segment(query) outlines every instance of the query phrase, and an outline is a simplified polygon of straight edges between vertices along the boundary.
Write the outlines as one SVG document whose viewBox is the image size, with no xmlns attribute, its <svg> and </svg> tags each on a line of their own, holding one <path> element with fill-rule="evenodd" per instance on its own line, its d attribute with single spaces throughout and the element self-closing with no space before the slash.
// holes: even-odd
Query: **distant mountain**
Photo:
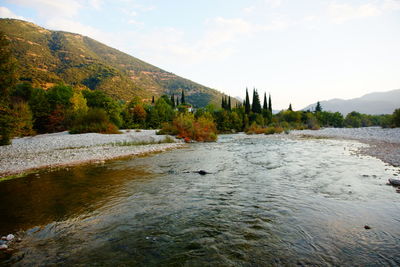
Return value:
<svg viewBox="0 0 400 267">
<path fill-rule="evenodd" d="M 210 103 L 219 106 L 223 94 L 217 91 L 183 78 L 154 66 L 129 55 L 107 46 L 88 37 L 72 33 L 48 30 L 29 22 L 12 19 L 0 19 L 0 28 L 11 42 L 13 54 L 18 61 L 18 73 L 20 81 L 29 81 L 35 86 L 39 86 L 46 89 L 57 83 L 62 82 L 78 87 L 100 90 L 115 98 L 123 100 L 130 100 L 134 96 L 139 96 L 146 99 L 164 94 L 170 94 L 181 95 L 181 89 L 185 91 L 186 100 L 195 106 L 202 107 Z"/>
<path fill-rule="evenodd" d="M 361 97 L 347 100 L 339 99 L 333 99 L 326 101 L 320 101 L 323 110 L 335 112 L 339 112 L 345 115 L 353 111 L 355 111 L 366 114 L 378 115 L 381 114 L 392 114 L 395 109 L 400 108 L 400 89 L 383 92 L 376 92 L 365 95 Z M 314 110 L 317 103 L 314 103 L 304 108 L 303 110 Z"/>
</svg>

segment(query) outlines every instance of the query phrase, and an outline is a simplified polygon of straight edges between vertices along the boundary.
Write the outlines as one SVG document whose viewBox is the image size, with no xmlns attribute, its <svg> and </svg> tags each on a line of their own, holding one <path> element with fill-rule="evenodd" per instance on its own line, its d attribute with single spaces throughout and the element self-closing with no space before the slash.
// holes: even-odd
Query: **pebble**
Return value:
<svg viewBox="0 0 400 267">
<path fill-rule="evenodd" d="M 365 229 L 369 230 L 370 228 L 371 230 L 371 227 L 367 225 L 365 225 L 364 228 Z"/>
<path fill-rule="evenodd" d="M 156 135 L 156 130 L 144 130 L 140 132 L 132 132 L 123 131 L 123 134 L 116 134 L 112 135 L 92 133 L 71 135 L 67 132 L 37 135 L 33 137 L 15 138 L 12 141 L 12 145 L 4 146 L 0 146 L 0 175 L 17 173 L 36 168 L 47 167 L 51 167 L 88 162 L 96 162 L 105 163 L 106 160 L 123 156 L 137 155 L 155 151 L 163 151 L 167 149 L 180 147 L 184 144 L 182 141 L 175 139 L 176 143 L 151 144 L 144 146 L 119 146 L 114 144 L 129 142 L 156 142 L 164 140 L 166 136 L 160 135 Z"/>
<path fill-rule="evenodd" d="M 295 130 L 290 132 L 291 135 L 298 136 L 309 136 L 335 138 L 357 140 L 367 144 L 369 146 L 360 147 L 357 152 L 378 158 L 387 163 L 394 166 L 400 166 L 400 128 L 385 128 L 385 129 L 378 127 L 364 127 L 362 128 L 324 128 L 320 130 Z"/>
<path fill-rule="evenodd" d="M 8 234 L 10 235 L 7 235 L 6 239 L 8 240 L 6 241 L 10 241 L 14 239 L 16 237 L 12 234 Z"/>
</svg>

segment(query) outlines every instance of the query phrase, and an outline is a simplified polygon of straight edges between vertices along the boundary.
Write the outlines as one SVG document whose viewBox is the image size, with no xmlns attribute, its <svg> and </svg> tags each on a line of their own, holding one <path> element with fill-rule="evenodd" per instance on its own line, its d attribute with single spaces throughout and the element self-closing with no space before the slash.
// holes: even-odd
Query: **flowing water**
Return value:
<svg viewBox="0 0 400 267">
<path fill-rule="evenodd" d="M 385 165 L 377 159 L 358 155 L 353 152 L 362 144 L 351 141 L 316 139 L 294 139 L 282 137 L 250 136 L 239 135 L 222 135 L 217 143 L 193 144 L 185 148 L 143 158 L 113 161 L 102 165 L 84 166 L 36 174 L 0 183 L 0 235 L 20 231 L 23 241 L 17 244 L 17 250 L 11 258 L 3 259 L 0 264 L 31 265 L 67 265 L 214 266 L 269 266 L 273 265 L 352 266 L 400 265 L 400 196 L 393 187 L 385 185 L 387 178 L 393 177 L 398 170 Z M 205 170 L 211 173 L 203 176 L 192 171 Z M 363 229 L 368 224 L 372 229 Z"/>
</svg>

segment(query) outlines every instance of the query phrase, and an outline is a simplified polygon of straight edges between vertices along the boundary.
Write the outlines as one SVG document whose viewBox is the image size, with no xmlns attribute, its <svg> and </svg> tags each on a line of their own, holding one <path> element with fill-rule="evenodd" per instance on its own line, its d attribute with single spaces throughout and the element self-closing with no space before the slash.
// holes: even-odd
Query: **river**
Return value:
<svg viewBox="0 0 400 267">
<path fill-rule="evenodd" d="M 0 264 L 25 265 L 61 265 L 220 266 L 260 266 L 283 265 L 325 266 L 329 265 L 346 266 L 398 266 L 400 262 L 400 196 L 393 187 L 386 185 L 387 179 L 399 174 L 399 169 L 388 166 L 378 159 L 354 153 L 362 144 L 352 141 L 321 139 L 299 139 L 282 136 L 250 136 L 238 135 L 221 135 L 217 143 L 191 144 L 185 148 L 145 157 L 111 161 L 101 165 L 81 166 L 36 174 L 0 183 L 0 235 L 18 232 L 22 239 L 11 258 L 3 259 Z M 200 175 L 194 171 L 205 170 L 211 174 Z M 364 229 L 365 225 L 371 226 L 369 230 Z"/>
</svg>

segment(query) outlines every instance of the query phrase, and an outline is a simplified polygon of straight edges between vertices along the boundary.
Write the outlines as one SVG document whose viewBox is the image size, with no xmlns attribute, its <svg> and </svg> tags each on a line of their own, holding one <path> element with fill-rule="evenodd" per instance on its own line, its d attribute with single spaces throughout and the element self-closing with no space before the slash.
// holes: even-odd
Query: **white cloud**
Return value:
<svg viewBox="0 0 400 267">
<path fill-rule="evenodd" d="M 173 62 L 179 62 L 179 65 L 192 64 L 198 64 L 204 62 L 211 62 L 222 61 L 238 52 L 239 47 L 237 43 L 250 37 L 263 32 L 279 30 L 287 28 L 289 24 L 287 21 L 278 18 L 265 25 L 259 25 L 241 18 L 234 18 L 230 19 L 221 17 L 207 20 L 205 23 L 206 27 L 205 31 L 201 38 L 192 42 L 188 42 L 185 33 L 175 28 L 163 28 L 155 30 L 147 34 L 140 34 L 136 33 L 131 35 L 130 38 L 135 41 L 134 50 L 139 51 L 141 57 L 146 58 L 155 63 L 161 66 L 167 66 Z"/>
<path fill-rule="evenodd" d="M 92 38 L 97 40 L 101 42 L 110 44 L 110 36 L 107 34 L 97 29 L 90 26 L 85 25 L 75 20 L 64 18 L 53 18 L 55 19 L 51 19 L 47 20 L 46 25 L 49 29 L 54 30 L 60 30 L 69 32 L 74 33 L 78 33 Z"/>
<path fill-rule="evenodd" d="M 227 19 L 219 17 L 211 21 L 208 21 L 209 27 L 203 40 L 204 46 L 209 47 L 217 46 L 234 40 L 238 36 L 251 33 L 254 29 L 254 26 L 250 23 L 240 18 L 236 19 Z"/>
<path fill-rule="evenodd" d="M 145 24 L 144 23 L 136 20 L 134 19 L 130 19 L 127 21 L 128 23 L 129 24 L 140 26 Z"/>
<path fill-rule="evenodd" d="M 49 0 L 12 0 L 11 2 L 18 5 L 35 9 L 41 16 L 46 17 L 72 17 L 78 14 L 79 9 L 83 7 L 78 1 L 74 0 L 63 1 Z"/>
<path fill-rule="evenodd" d="M 5 7 L 0 7 L 0 17 L 3 18 L 10 18 L 24 20 L 28 20 L 24 18 L 25 17 L 19 16 L 17 15 L 7 8 Z"/>
<path fill-rule="evenodd" d="M 383 9 L 386 10 L 400 10 L 400 0 L 385 0 L 383 5 Z"/>
<path fill-rule="evenodd" d="M 282 2 L 282 0 L 265 0 L 265 3 L 269 6 L 273 8 L 277 8 L 277 7 L 281 6 Z"/>
<path fill-rule="evenodd" d="M 101 9 L 102 3 L 103 5 L 102 0 L 89 0 L 89 5 L 94 8 L 98 10 Z"/>
<path fill-rule="evenodd" d="M 253 13 L 255 11 L 256 7 L 257 6 L 252 5 L 254 6 L 250 6 L 243 9 L 244 12 L 248 14 Z"/>
<path fill-rule="evenodd" d="M 347 4 L 338 4 L 334 3 L 328 6 L 328 12 L 330 17 L 333 22 L 338 24 L 343 23 L 350 20 L 359 19 L 370 17 L 378 16 L 382 14 L 382 8 L 375 4 L 370 3 L 364 4 L 360 6 L 354 6 Z"/>
</svg>

